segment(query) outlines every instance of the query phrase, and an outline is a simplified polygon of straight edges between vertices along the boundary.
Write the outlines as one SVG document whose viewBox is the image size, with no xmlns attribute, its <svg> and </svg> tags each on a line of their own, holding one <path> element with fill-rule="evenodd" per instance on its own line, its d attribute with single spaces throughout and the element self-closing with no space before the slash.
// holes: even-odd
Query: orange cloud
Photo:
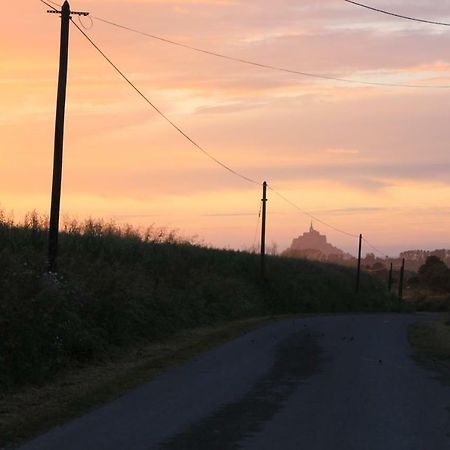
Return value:
<svg viewBox="0 0 450 450">
<path fill-rule="evenodd" d="M 449 220 L 439 212 L 448 207 L 450 170 L 447 90 L 380 88 L 289 75 L 217 59 L 159 43 L 95 22 L 90 35 L 151 100 L 185 131 L 221 161 L 259 181 L 266 179 L 308 210 L 343 229 L 365 233 L 389 252 L 402 246 L 428 247 L 444 243 Z M 153 222 L 185 230 L 189 234 L 199 233 L 214 245 L 240 247 L 253 243 L 261 190 L 230 175 L 200 153 L 129 88 L 73 27 L 71 33 L 62 206 L 66 214 L 116 217 L 142 225 Z M 381 34 L 373 31 L 384 24 L 331 1 L 299 2 L 265 0 L 259 3 L 228 1 L 104 1 L 95 3 L 95 13 L 143 30 L 233 56 L 310 72 L 346 78 L 424 84 L 450 84 L 446 34 L 434 34 L 421 28 L 407 31 L 386 27 Z M 35 1 L 31 5 L 17 4 L 17 14 L 0 27 L 0 205 L 21 215 L 34 208 L 48 212 L 51 169 L 60 23 Z M 283 247 L 308 226 L 309 219 L 272 196 L 270 200 L 269 235 Z M 329 230 L 333 242 L 351 250 L 354 242 Z M 92 1 L 71 2 L 74 9 L 90 9 Z"/>
</svg>

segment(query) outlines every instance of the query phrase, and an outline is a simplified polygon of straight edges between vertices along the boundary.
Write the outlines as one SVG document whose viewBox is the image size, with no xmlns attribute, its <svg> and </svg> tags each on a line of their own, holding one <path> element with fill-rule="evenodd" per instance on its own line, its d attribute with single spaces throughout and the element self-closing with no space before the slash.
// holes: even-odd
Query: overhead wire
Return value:
<svg viewBox="0 0 450 450">
<path fill-rule="evenodd" d="M 404 15 L 386 10 L 378 8 L 362 3 L 351 0 L 343 0 L 343 1 L 360 7 L 380 13 L 391 16 L 417 22 L 430 24 L 444 26 L 450 26 L 450 23 L 436 21 L 423 19 L 415 17 Z"/>
<path fill-rule="evenodd" d="M 197 52 L 227 60 L 270 70 L 275 71 L 298 75 L 311 78 L 355 84 L 384 87 L 395 87 L 421 89 L 450 89 L 450 85 L 431 85 L 413 84 L 395 83 L 370 81 L 344 78 L 331 76 L 323 74 L 313 73 L 286 68 L 245 59 L 231 56 L 197 47 L 149 33 L 145 32 L 98 17 L 93 15 L 92 18 L 101 22 L 162 42 Z"/>
<path fill-rule="evenodd" d="M 200 151 L 217 164 L 232 174 L 250 183 L 257 185 L 261 185 L 261 183 L 238 172 L 222 162 L 201 146 L 170 119 L 139 90 L 135 85 L 112 61 L 83 30 L 83 29 L 74 22 L 71 17 L 71 21 L 78 30 L 99 53 L 114 69 L 153 109 L 179 133 Z M 268 184 L 268 189 L 285 202 L 303 214 L 309 217 L 319 223 L 337 232 L 357 239 L 359 236 L 336 227 L 326 222 L 303 209 Z M 259 222 L 261 215 L 262 204 L 261 203 L 258 218 L 257 228 L 259 226 Z M 43 3 L 55 10 L 57 10 L 43 0 L 39 0 Z M 380 253 L 383 253 L 374 247 L 366 240 L 367 244 Z M 256 231 L 254 242 L 256 242 Z"/>
<path fill-rule="evenodd" d="M 275 71 L 293 74 L 311 78 L 354 84 L 358 84 L 371 86 L 409 88 L 420 89 L 450 89 L 450 85 L 433 85 L 417 84 L 395 83 L 370 81 L 344 78 L 340 77 L 335 77 L 323 74 L 313 73 L 286 68 L 235 57 L 193 46 L 184 43 L 146 32 L 124 25 L 96 16 L 90 14 L 90 18 L 110 25 L 119 28 L 165 43 L 208 55 L 244 64 Z M 348 0 L 343 0 L 350 3 L 387 14 L 388 12 L 369 7 L 366 5 Z M 51 3 L 60 7 L 60 5 L 50 0 L 46 0 Z M 51 7 L 46 1 L 40 0 L 43 3 Z M 410 18 L 406 16 L 400 16 L 398 17 Z M 445 25 L 443 22 L 441 25 Z M 424 22 L 433 23 L 426 21 Z"/>
<path fill-rule="evenodd" d="M 62 5 L 58 3 L 51 0 L 47 0 L 45 1 L 51 4 L 60 8 L 62 7 Z M 44 3 L 44 1 L 40 0 L 41 1 Z"/>
<path fill-rule="evenodd" d="M 205 149 L 187 134 L 166 115 L 139 89 L 136 86 L 112 61 L 93 41 L 83 30 L 80 26 L 71 19 L 73 24 L 84 36 L 90 43 L 100 54 L 115 70 L 155 111 L 179 133 L 196 148 L 217 164 L 229 172 L 246 181 L 253 184 L 260 185 L 261 183 L 238 172 L 222 162 Z"/>
<path fill-rule="evenodd" d="M 374 251 L 380 255 L 384 258 L 388 256 L 372 244 L 363 236 L 363 241 Z"/>
<path fill-rule="evenodd" d="M 88 26 L 83 23 L 83 21 L 82 16 L 78 16 L 78 21 L 80 25 L 81 26 L 86 30 L 90 30 L 93 28 L 94 24 L 92 17 L 88 16 L 86 17 L 89 19 L 90 23 Z"/>
<path fill-rule="evenodd" d="M 62 7 L 56 3 L 52 2 L 48 3 L 47 2 L 43 0 L 39 0 L 40 2 L 44 4 L 50 8 L 54 11 L 58 11 L 55 7 L 50 4 L 51 3 L 59 7 Z"/>
<path fill-rule="evenodd" d="M 186 139 L 209 158 L 232 174 L 248 182 L 259 186 L 261 183 L 234 170 L 222 162 L 201 146 L 170 119 L 145 96 L 134 84 L 93 41 L 72 19 L 73 24 L 115 70 L 143 99 L 162 117 L 176 130 Z M 337 232 L 344 234 L 351 237 L 358 237 L 357 235 L 349 233 L 330 224 L 309 213 L 290 200 L 271 186 L 267 187 L 284 201 L 293 207 L 314 220 L 332 229 Z"/>
<path fill-rule="evenodd" d="M 81 28 L 72 20 L 72 22 L 75 26 L 83 35 L 117 72 L 151 107 L 194 146 L 217 164 L 234 175 L 250 183 L 260 186 L 261 183 L 238 172 L 228 166 L 214 156 L 195 141 L 177 125 L 171 120 L 145 96 L 123 72 L 119 69 Z M 337 232 L 357 239 L 359 236 L 336 227 L 326 222 L 301 208 L 295 203 L 290 200 L 271 186 L 269 184 L 267 188 L 284 201 L 305 215 L 327 227 Z"/>
<path fill-rule="evenodd" d="M 346 231 L 336 227 L 320 219 L 314 215 L 306 211 L 278 191 L 273 188 L 272 186 L 268 185 L 269 190 L 271 191 L 281 199 L 299 211 L 303 214 L 309 217 L 315 221 L 339 233 L 355 238 L 359 238 L 359 236 L 355 234 L 350 233 Z"/>
</svg>

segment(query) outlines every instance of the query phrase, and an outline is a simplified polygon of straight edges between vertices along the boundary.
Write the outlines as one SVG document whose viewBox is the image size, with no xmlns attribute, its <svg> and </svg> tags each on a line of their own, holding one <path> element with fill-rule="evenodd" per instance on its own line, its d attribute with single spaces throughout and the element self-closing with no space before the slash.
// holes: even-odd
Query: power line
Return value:
<svg viewBox="0 0 450 450">
<path fill-rule="evenodd" d="M 172 121 L 146 97 L 131 81 L 93 41 L 72 19 L 74 25 L 101 55 L 116 71 L 150 106 L 174 128 L 192 144 L 209 158 L 226 170 L 236 176 L 252 184 L 260 185 L 260 183 L 234 170 L 223 163 L 189 137 L 185 132 Z M 271 186 L 267 186 L 274 194 L 293 207 L 314 220 L 334 230 L 335 231 L 353 238 L 358 238 L 358 235 L 347 232 L 332 225 L 322 220 L 301 208 Z"/>
<path fill-rule="evenodd" d="M 90 19 L 90 23 L 87 27 L 83 22 L 82 16 L 78 16 L 78 21 L 80 25 L 81 26 L 85 29 L 89 31 L 90 30 L 93 28 L 94 24 L 91 16 L 88 16 L 89 21 Z"/>
<path fill-rule="evenodd" d="M 46 2 L 43 1 L 43 0 L 39 0 L 43 3 L 47 3 L 46 4 L 51 7 L 48 3 L 49 3 L 60 8 L 62 7 L 62 5 L 58 3 L 54 2 L 51 0 L 46 0 Z"/>
<path fill-rule="evenodd" d="M 135 85 L 112 61 L 93 41 L 83 30 L 83 29 L 72 20 L 73 25 L 79 30 L 90 43 L 101 55 L 115 70 L 149 105 L 179 133 L 194 146 L 217 164 L 229 172 L 242 179 L 252 184 L 261 185 L 261 183 L 250 178 L 236 171 L 225 164 L 215 157 L 195 141 L 170 119 L 143 94 Z"/>
<path fill-rule="evenodd" d="M 143 94 L 131 81 L 93 41 L 70 17 L 73 24 L 89 42 L 114 69 L 152 108 L 186 139 L 209 158 L 226 170 L 236 176 L 252 184 L 260 185 L 260 183 L 234 170 L 220 161 L 198 144 L 191 138 L 179 127 L 172 121 Z M 357 239 L 359 236 L 345 231 L 334 226 L 322 220 L 301 208 L 282 194 L 269 185 L 268 188 L 276 195 L 288 204 L 310 218 L 340 233 Z M 384 254 L 364 238 L 364 241 L 375 251 L 384 256 Z M 261 215 L 261 204 L 258 216 L 257 227 L 254 242 L 256 241 L 256 235 Z M 39 0 L 44 4 L 56 11 L 58 11 L 44 0 Z M 56 2 L 50 2 L 52 3 L 59 6 Z"/>
<path fill-rule="evenodd" d="M 370 10 L 387 15 L 418 22 L 437 25 L 444 26 L 450 26 L 450 23 L 428 20 L 404 15 L 373 7 L 365 4 L 350 0 L 343 0 L 346 2 Z"/>
<path fill-rule="evenodd" d="M 162 117 L 186 139 L 209 158 L 229 172 L 248 182 L 260 186 L 258 185 L 262 184 L 236 171 L 227 166 L 198 144 L 191 138 L 179 127 L 172 121 L 143 94 L 132 82 L 112 61 L 76 23 L 72 20 L 74 25 L 100 54 L 131 87 Z M 359 236 L 347 232 L 327 223 L 304 210 L 270 186 L 268 186 L 272 192 L 299 211 L 320 223 L 338 232 L 348 236 L 357 238 Z"/>
<path fill-rule="evenodd" d="M 388 256 L 386 255 L 380 250 L 369 242 L 365 237 L 363 237 L 363 241 L 373 250 L 377 253 L 384 257 Z"/>
<path fill-rule="evenodd" d="M 315 221 L 341 234 L 346 235 L 353 238 L 359 238 L 359 235 L 353 234 L 341 229 L 334 226 L 322 220 L 310 213 L 306 211 L 269 185 L 268 188 L 276 195 L 288 204 L 299 211 L 303 214 L 309 217 Z M 363 241 L 373 250 L 379 254 L 384 258 L 386 255 L 380 250 L 372 244 L 365 238 L 363 236 Z"/>
<path fill-rule="evenodd" d="M 304 210 L 296 204 L 290 200 L 282 194 L 269 185 L 268 188 L 276 195 L 281 199 L 291 206 L 299 211 L 303 214 L 320 223 L 325 226 L 329 227 L 335 231 L 353 238 L 359 238 L 359 235 L 354 234 L 347 232 L 332 225 L 320 219 L 308 212 Z"/>
<path fill-rule="evenodd" d="M 373 82 L 362 80 L 350 79 L 330 76 L 326 75 L 301 71 L 272 65 L 235 57 L 193 46 L 152 34 L 148 33 L 120 24 L 98 17 L 92 15 L 92 18 L 107 24 L 162 42 L 204 54 L 244 64 L 266 69 L 318 79 L 336 81 L 346 83 L 359 84 L 373 86 L 391 87 L 414 88 L 449 89 L 450 85 L 425 85 L 379 82 Z"/>
<path fill-rule="evenodd" d="M 177 131 L 194 146 L 217 164 L 234 175 L 248 182 L 260 186 L 258 185 L 262 184 L 236 171 L 220 161 L 190 137 L 178 126 L 172 121 L 144 95 L 120 69 L 112 61 L 76 23 L 71 19 L 72 23 L 101 55 L 115 70 L 146 102 Z M 358 238 L 358 235 L 347 232 L 332 225 L 322 220 L 301 208 L 271 186 L 267 187 L 276 195 L 284 201 L 305 215 L 337 232 L 354 238 Z"/>
<path fill-rule="evenodd" d="M 260 63 L 258 62 L 235 57 L 207 50 L 145 32 L 92 15 L 90 17 L 94 19 L 110 25 L 162 42 L 212 56 L 243 64 L 255 66 L 261 68 L 308 77 L 312 78 L 335 81 L 346 83 L 367 85 L 371 86 L 388 87 L 412 88 L 419 89 L 449 89 L 450 85 L 424 85 L 377 82 L 373 82 L 362 80 L 350 79 L 330 76 L 322 74 L 312 73 Z M 358 3 L 348 0 L 343 0 L 350 3 L 380 12 L 408 19 L 417 20 L 406 16 L 402 16 L 394 14 Z M 433 23 L 443 25 L 450 25 L 442 23 L 427 21 L 422 22 Z M 59 6 L 56 2 L 48 0 L 52 4 Z M 40 1 L 50 6 L 42 0 Z"/>
<path fill-rule="evenodd" d="M 50 3 L 51 3 L 59 7 L 62 7 L 56 3 L 52 2 L 48 3 L 46 1 L 42 0 L 39 1 L 44 4 L 50 8 L 54 11 L 58 11 L 57 9 L 53 7 Z"/>
</svg>

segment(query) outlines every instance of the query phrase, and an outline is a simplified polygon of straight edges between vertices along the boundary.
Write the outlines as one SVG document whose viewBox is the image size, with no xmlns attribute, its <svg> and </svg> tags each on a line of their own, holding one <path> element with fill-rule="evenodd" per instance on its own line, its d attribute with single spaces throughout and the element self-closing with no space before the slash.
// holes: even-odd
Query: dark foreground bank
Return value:
<svg viewBox="0 0 450 450">
<path fill-rule="evenodd" d="M 89 221 L 81 226 L 76 223 L 69 224 L 60 238 L 59 271 L 53 278 L 43 274 L 46 263 L 47 235 L 45 228 L 36 216 L 30 216 L 25 226 L 18 227 L 4 219 L 0 219 L 0 367 L 0 392 L 11 391 L 25 384 L 49 382 L 58 371 L 107 358 L 117 348 L 126 348 L 167 336 L 181 330 L 230 320 L 267 315 L 306 312 L 397 311 L 402 306 L 387 294 L 383 283 L 363 273 L 360 294 L 355 295 L 355 270 L 334 265 L 276 257 L 267 258 L 267 281 L 260 280 L 258 256 L 250 253 L 209 249 L 180 240 L 173 234 L 152 230 L 143 236 L 130 229 L 119 229 L 115 226 Z"/>
</svg>

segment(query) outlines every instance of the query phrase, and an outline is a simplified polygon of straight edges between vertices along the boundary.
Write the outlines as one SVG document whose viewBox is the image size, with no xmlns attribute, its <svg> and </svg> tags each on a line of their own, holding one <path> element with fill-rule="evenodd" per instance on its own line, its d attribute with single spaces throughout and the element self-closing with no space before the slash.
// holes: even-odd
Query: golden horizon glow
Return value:
<svg viewBox="0 0 450 450">
<path fill-rule="evenodd" d="M 111 58 L 162 111 L 205 148 L 229 166 L 259 181 L 265 180 L 308 211 L 336 227 L 364 235 L 387 255 L 411 248 L 449 248 L 450 203 L 449 104 L 450 89 L 418 89 L 375 87 L 306 78 L 225 61 L 148 39 L 95 21 L 88 33 Z M 198 235 L 214 247 L 247 248 L 253 245 L 261 192 L 217 166 L 189 144 L 131 90 L 75 29 L 71 26 L 70 60 L 65 136 L 62 214 L 83 218 L 91 215 L 142 226 L 153 224 L 179 229 L 184 235 Z M 269 64 L 352 79 L 434 85 L 450 84 L 450 61 L 446 59 L 447 29 L 412 24 L 355 9 L 335 0 L 294 2 L 268 0 L 257 2 L 214 0 L 169 1 L 153 0 L 71 1 L 72 10 L 90 10 L 94 15 L 195 46 Z M 27 212 L 35 209 L 45 214 L 49 209 L 60 22 L 38 0 L 17 5 L 16 14 L 0 26 L 0 96 L 1 102 L 0 207 L 20 218 Z M 283 249 L 309 226 L 310 219 L 272 195 L 269 199 L 268 239 Z M 316 223 L 332 243 L 354 253 L 355 242 Z M 424 7 L 428 17 L 450 15 L 446 2 L 427 2 Z M 419 15 L 424 9 L 399 0 L 395 8 Z"/>
</svg>

